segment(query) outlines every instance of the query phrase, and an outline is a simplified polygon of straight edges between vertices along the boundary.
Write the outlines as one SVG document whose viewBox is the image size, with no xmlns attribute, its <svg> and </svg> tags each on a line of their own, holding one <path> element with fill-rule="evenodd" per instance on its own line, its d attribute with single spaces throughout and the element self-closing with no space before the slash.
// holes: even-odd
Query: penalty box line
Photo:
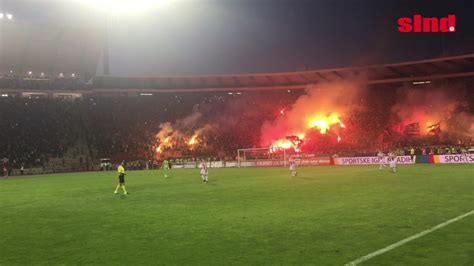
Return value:
<svg viewBox="0 0 474 266">
<path fill-rule="evenodd" d="M 359 258 L 344 265 L 348 266 L 351 265 L 356 265 L 368 260 L 379 255 L 387 252 L 398 247 L 403 245 L 411 241 L 421 237 L 434 231 L 444 227 L 450 224 L 460 220 L 470 215 L 474 214 L 474 210 L 471 210 L 471 211 L 449 220 L 435 226 L 429 229 L 404 239 L 400 241 L 381 249 Z"/>
</svg>

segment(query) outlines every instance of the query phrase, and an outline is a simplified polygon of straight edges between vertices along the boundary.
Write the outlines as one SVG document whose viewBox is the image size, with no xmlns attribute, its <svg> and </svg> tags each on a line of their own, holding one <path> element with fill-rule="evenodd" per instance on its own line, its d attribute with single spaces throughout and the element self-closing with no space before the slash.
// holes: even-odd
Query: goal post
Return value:
<svg viewBox="0 0 474 266">
<path fill-rule="evenodd" d="M 277 152 L 272 152 L 271 148 L 248 148 L 244 149 L 237 149 L 238 166 L 239 168 L 245 166 L 258 165 L 258 163 L 266 162 L 270 162 L 269 166 L 273 164 L 270 163 L 274 161 L 279 162 L 283 161 L 283 166 L 286 166 L 287 164 L 286 160 L 287 158 L 286 150 L 284 148 L 282 152 L 275 153 Z"/>
</svg>

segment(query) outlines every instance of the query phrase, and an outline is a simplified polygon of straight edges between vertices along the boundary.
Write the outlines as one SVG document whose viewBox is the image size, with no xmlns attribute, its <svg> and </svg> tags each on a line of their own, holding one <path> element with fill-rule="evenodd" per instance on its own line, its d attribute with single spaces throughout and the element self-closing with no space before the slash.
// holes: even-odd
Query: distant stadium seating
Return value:
<svg viewBox="0 0 474 266">
<path fill-rule="evenodd" d="M 0 158 L 6 158 L 10 167 L 18 169 L 23 164 L 28 174 L 39 170 L 28 170 L 37 167 L 48 172 L 58 172 L 88 170 L 98 166 L 100 158 L 110 158 L 115 162 L 124 159 L 128 161 L 141 160 L 133 165 L 134 169 L 144 169 L 146 160 L 152 161 L 156 158 L 155 139 L 161 123 L 186 117 L 197 104 L 206 102 L 207 114 L 216 114 L 230 103 L 239 100 L 251 105 L 257 103 L 263 106 L 257 110 L 232 108 L 225 116 L 237 122 L 230 127 L 222 126 L 206 136 L 201 148 L 193 150 L 182 150 L 180 154 L 182 158 L 209 157 L 214 157 L 218 160 L 236 160 L 236 149 L 243 147 L 258 147 L 262 122 L 275 118 L 275 107 L 293 102 L 299 95 L 289 95 L 282 97 L 281 92 L 257 92 L 240 96 L 207 94 L 163 94 L 158 97 L 87 98 L 72 100 L 65 100 L 57 98 L 29 97 L 0 97 Z M 370 141 L 363 133 L 358 141 L 364 148 L 347 145 L 329 145 L 319 146 L 311 152 L 317 156 L 367 156 L 375 154 L 376 148 L 366 144 Z M 371 130 L 378 128 L 383 129 L 386 121 L 369 110 L 367 113 L 357 113 L 350 119 L 362 125 L 371 125 Z M 422 147 L 416 149 L 417 154 L 435 154 L 452 153 L 453 149 L 434 147 L 425 142 Z M 399 141 L 392 144 L 401 147 L 407 144 Z M 460 152 L 457 146 L 453 152 Z M 400 149 L 399 154 L 406 153 Z"/>
</svg>

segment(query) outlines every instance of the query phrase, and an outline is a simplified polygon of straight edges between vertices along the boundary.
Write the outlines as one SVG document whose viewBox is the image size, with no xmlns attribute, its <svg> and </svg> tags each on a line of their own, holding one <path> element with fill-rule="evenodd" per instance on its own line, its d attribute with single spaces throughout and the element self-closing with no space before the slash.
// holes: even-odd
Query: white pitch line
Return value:
<svg viewBox="0 0 474 266">
<path fill-rule="evenodd" d="M 356 265 L 360 263 L 368 260 L 374 257 L 389 251 L 407 243 L 418 238 L 444 227 L 452 223 L 462 219 L 470 215 L 474 214 L 474 210 L 471 210 L 471 211 L 449 220 L 435 226 L 430 229 L 426 230 L 397 242 L 382 249 L 380 249 L 365 256 L 359 258 L 353 261 L 346 264 L 346 266 L 352 265 Z"/>
</svg>

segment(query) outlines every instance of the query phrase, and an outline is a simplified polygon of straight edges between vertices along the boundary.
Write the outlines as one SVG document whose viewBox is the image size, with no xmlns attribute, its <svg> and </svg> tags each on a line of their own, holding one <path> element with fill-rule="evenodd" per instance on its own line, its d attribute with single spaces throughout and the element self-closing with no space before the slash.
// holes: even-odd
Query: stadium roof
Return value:
<svg viewBox="0 0 474 266">
<path fill-rule="evenodd" d="M 121 91 L 135 91 L 133 90 L 156 92 L 191 92 L 214 91 L 231 91 L 289 89 L 304 89 L 307 85 L 348 79 L 358 80 L 370 84 L 376 84 L 410 82 L 466 77 L 474 77 L 474 53 L 464 55 L 409 62 L 358 67 L 279 73 L 227 75 L 155 77 L 128 77 L 98 76 L 93 79 L 94 89 Z"/>
<path fill-rule="evenodd" d="M 56 77 L 61 73 L 65 76 L 69 76 L 74 73 L 76 77 L 88 80 L 95 75 L 97 65 L 103 46 L 104 31 L 96 26 L 89 26 L 57 25 L 36 23 L 18 20 L 12 20 L 1 24 L 0 33 L 0 74 L 4 75 L 11 72 L 18 76 L 27 76 L 31 70 L 33 75 L 39 76 L 43 72 L 45 76 Z"/>
</svg>

